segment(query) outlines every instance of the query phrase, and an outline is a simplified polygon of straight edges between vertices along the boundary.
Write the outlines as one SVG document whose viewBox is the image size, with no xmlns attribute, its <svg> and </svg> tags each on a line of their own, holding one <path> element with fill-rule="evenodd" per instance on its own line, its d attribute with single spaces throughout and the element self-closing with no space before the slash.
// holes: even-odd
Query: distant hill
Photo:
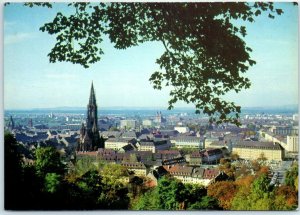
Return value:
<svg viewBox="0 0 300 215">
<path fill-rule="evenodd" d="M 170 111 L 165 107 L 127 107 L 116 106 L 112 107 L 98 107 L 98 111 L 111 112 L 117 111 L 119 113 L 123 111 L 127 112 L 130 111 L 144 111 L 156 113 L 157 111 L 161 111 L 162 113 L 181 112 L 185 112 L 192 113 L 194 112 L 194 108 L 190 107 L 177 107 Z M 298 113 L 298 105 L 284 105 L 286 106 L 281 106 L 273 107 L 275 106 L 265 107 L 243 107 L 241 108 L 242 114 L 255 114 L 253 113 L 261 114 L 265 113 L 266 114 L 273 114 L 278 113 L 276 114 L 285 113 Z M 70 107 L 62 106 L 64 107 L 43 108 L 21 109 L 8 109 L 4 111 L 23 112 L 31 111 L 33 112 L 37 111 L 38 112 L 69 112 L 67 111 L 74 112 L 82 112 L 86 111 L 86 107 Z"/>
<path fill-rule="evenodd" d="M 298 113 L 298 105 L 286 105 L 284 106 L 277 106 L 263 107 L 248 107 L 242 108 L 242 113 L 276 113 Z"/>
</svg>

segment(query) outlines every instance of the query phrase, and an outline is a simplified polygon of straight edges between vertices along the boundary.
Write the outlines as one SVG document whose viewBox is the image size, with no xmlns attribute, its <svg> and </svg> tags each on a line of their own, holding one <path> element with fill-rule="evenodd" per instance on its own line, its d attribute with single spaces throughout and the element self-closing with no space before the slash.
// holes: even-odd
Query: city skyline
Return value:
<svg viewBox="0 0 300 215">
<path fill-rule="evenodd" d="M 153 72 L 159 69 L 155 61 L 163 53 L 163 45 L 158 43 L 147 43 L 124 50 L 115 50 L 106 38 L 104 39 L 103 48 L 105 53 L 100 62 L 93 64 L 89 69 L 85 69 L 80 66 L 67 63 L 60 63 L 50 64 L 47 55 L 54 43 L 54 37 L 39 31 L 39 27 L 53 19 L 57 11 L 68 12 L 64 4 L 56 4 L 53 9 L 40 8 L 38 7 L 30 8 L 14 3 L 4 8 L 4 109 L 20 109 L 65 107 L 85 107 L 88 99 L 90 85 L 93 80 L 96 93 L 96 97 L 99 108 L 112 107 L 166 107 L 169 99 L 168 90 L 155 91 L 148 80 Z M 279 3 L 275 6 L 284 9 L 284 14 L 276 16 L 274 20 L 270 19 L 265 15 L 258 17 L 255 23 L 246 24 L 248 34 L 245 39 L 247 45 L 253 49 L 251 56 L 257 63 L 246 74 L 252 83 L 251 88 L 243 91 L 237 95 L 233 93 L 225 97 L 243 107 L 274 106 L 298 105 L 298 8 L 286 3 Z M 176 107 L 193 107 L 180 102 Z"/>
</svg>

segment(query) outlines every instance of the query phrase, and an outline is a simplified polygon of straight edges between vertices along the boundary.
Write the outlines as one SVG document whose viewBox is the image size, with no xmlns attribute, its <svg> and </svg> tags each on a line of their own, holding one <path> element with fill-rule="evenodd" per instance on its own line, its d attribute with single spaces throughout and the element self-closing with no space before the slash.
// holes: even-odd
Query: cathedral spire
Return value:
<svg viewBox="0 0 300 215">
<path fill-rule="evenodd" d="M 92 81 L 91 88 L 89 102 L 89 104 L 96 104 L 95 92 L 94 91 L 93 83 Z"/>
<path fill-rule="evenodd" d="M 87 106 L 87 110 L 86 125 L 82 124 L 82 127 L 80 131 L 80 138 L 78 150 L 81 151 L 89 151 L 94 150 L 98 148 L 103 148 L 104 144 L 100 142 L 99 132 L 97 124 L 98 123 L 97 108 L 95 93 L 92 81 L 91 88 L 89 102 Z"/>
</svg>

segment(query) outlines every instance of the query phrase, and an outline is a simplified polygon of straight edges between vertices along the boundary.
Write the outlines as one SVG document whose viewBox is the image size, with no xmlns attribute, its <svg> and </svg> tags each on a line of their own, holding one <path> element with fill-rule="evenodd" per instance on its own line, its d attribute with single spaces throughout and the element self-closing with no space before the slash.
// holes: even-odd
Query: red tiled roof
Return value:
<svg viewBox="0 0 300 215">
<path fill-rule="evenodd" d="M 219 170 L 217 169 L 205 169 L 204 171 L 203 178 L 206 179 L 212 179 L 216 177 L 218 174 L 219 176 Z"/>
<path fill-rule="evenodd" d="M 190 156 L 192 158 L 198 157 L 202 157 L 202 153 L 198 151 L 195 151 L 191 153 Z"/>
<path fill-rule="evenodd" d="M 176 164 L 177 165 L 175 165 L 171 167 L 164 165 L 166 166 L 163 166 L 166 170 L 167 171 L 172 175 L 190 175 L 192 172 L 193 167 L 184 166 Z"/>
<path fill-rule="evenodd" d="M 177 150 L 158 150 L 157 153 L 166 154 L 178 154 L 181 153 Z"/>
<path fill-rule="evenodd" d="M 121 164 L 121 165 L 128 168 L 137 169 L 146 169 L 145 165 L 143 163 L 135 162 L 124 162 L 122 163 Z"/>
</svg>

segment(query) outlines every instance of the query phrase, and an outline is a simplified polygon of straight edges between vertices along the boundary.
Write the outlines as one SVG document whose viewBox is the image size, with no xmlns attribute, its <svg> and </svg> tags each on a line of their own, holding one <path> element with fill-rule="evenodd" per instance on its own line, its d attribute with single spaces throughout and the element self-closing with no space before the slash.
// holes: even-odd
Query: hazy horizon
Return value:
<svg viewBox="0 0 300 215">
<path fill-rule="evenodd" d="M 167 111 L 167 107 L 157 106 L 143 106 L 145 107 L 139 106 L 98 106 L 98 110 L 105 109 L 105 110 L 110 109 L 112 110 L 117 109 L 139 109 L 144 110 L 142 109 L 148 110 L 152 110 L 156 109 L 163 110 L 163 109 Z M 53 109 L 58 110 L 64 110 L 73 109 L 82 110 L 86 110 L 87 107 L 85 106 L 79 107 L 73 106 L 62 106 L 60 107 L 54 107 L 34 108 L 28 108 L 8 109 L 3 109 L 6 110 L 13 110 L 11 111 L 18 110 L 49 110 Z M 298 111 L 298 104 L 290 104 L 292 105 L 274 106 L 255 106 L 241 107 L 241 109 L 259 109 L 257 108 L 266 109 L 297 109 Z M 187 106 L 185 107 L 176 107 L 173 109 L 171 110 L 193 110 L 196 108 Z"/>
</svg>

